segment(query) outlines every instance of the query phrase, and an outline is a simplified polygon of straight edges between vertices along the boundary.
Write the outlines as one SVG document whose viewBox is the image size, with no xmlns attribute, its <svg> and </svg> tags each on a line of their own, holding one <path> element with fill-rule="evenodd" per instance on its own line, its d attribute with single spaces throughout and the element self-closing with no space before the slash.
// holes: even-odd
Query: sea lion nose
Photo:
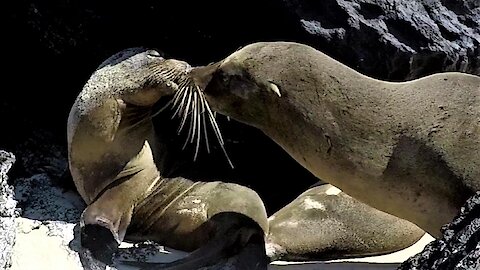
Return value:
<svg viewBox="0 0 480 270">
<path fill-rule="evenodd" d="M 220 62 L 211 64 L 204 66 L 194 67 L 190 72 L 190 76 L 195 83 L 202 91 L 206 91 L 207 87 L 218 68 L 220 64 Z"/>
</svg>

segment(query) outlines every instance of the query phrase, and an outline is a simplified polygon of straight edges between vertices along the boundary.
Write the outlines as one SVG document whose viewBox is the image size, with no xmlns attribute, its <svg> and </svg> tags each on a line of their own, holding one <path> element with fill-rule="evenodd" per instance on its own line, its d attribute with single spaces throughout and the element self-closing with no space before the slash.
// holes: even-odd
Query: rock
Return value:
<svg viewBox="0 0 480 270">
<path fill-rule="evenodd" d="M 15 161 L 15 156 L 11 153 L 1 150 L 0 151 L 0 250 L 3 250 L 0 254 L 0 269 L 5 269 L 10 266 L 11 262 L 12 249 L 15 242 L 15 219 L 19 214 L 16 208 L 17 203 L 15 200 L 13 187 L 7 182 L 8 178 L 7 173 L 10 169 Z"/>
<path fill-rule="evenodd" d="M 72 248 L 79 247 L 79 240 L 75 239 L 73 234 L 75 225 L 78 222 L 81 212 L 85 206 L 80 197 L 74 192 L 65 190 L 57 186 L 53 181 L 46 173 L 33 175 L 32 177 L 16 179 L 15 184 L 15 195 L 18 202 L 22 209 L 22 216 L 17 219 L 17 240 L 14 247 L 11 270 L 32 269 L 83 269 L 80 263 L 79 256 Z"/>
<path fill-rule="evenodd" d="M 476 270 L 480 269 L 480 191 L 473 195 L 461 209 L 460 213 L 453 221 L 442 228 L 443 237 L 428 244 L 422 252 L 414 256 L 402 264 L 398 269 L 401 270 L 413 269 L 420 270 L 428 270 L 432 269 L 441 270 L 450 270 L 454 269 L 471 270 Z"/>
<path fill-rule="evenodd" d="M 288 7 L 296 14 L 303 27 L 313 38 L 310 42 L 318 48 L 322 48 L 341 61 L 364 73 L 374 77 L 390 80 L 403 80 L 416 78 L 437 72 L 446 71 L 460 71 L 480 75 L 480 2 L 475 0 L 466 1 L 460 0 L 424 0 L 408 1 L 386 0 L 327 0 L 321 1 L 299 0 L 284 1 Z"/>
<path fill-rule="evenodd" d="M 45 174 L 47 175 L 57 182 L 62 177 L 68 166 L 66 150 L 65 146 L 56 141 L 52 132 L 44 129 L 37 129 L 33 132 L 22 142 L 15 146 L 15 151 L 18 158 L 16 165 L 22 168 L 22 177 L 28 177 L 39 174 Z"/>
<path fill-rule="evenodd" d="M 69 244 L 73 239 L 73 232 L 74 224 L 57 221 L 40 221 L 21 217 L 17 219 L 17 240 L 14 248 L 14 252 L 12 258 L 12 264 L 10 270 L 45 269 L 62 269 L 83 270 L 78 254 L 69 248 Z"/>
<path fill-rule="evenodd" d="M 45 221 L 49 221 L 54 220 L 69 223 L 75 223 L 79 221 L 81 213 L 86 206 L 83 201 L 76 192 L 64 190 L 55 183 L 53 179 L 46 174 L 38 174 L 28 178 L 16 179 L 15 188 L 16 197 L 22 208 L 22 217 L 34 220 Z"/>
</svg>

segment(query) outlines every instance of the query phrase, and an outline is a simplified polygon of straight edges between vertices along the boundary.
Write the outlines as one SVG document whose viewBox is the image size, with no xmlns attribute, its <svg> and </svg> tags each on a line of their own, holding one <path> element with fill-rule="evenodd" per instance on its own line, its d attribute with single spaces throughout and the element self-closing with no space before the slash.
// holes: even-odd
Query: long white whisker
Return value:
<svg viewBox="0 0 480 270">
<path fill-rule="evenodd" d="M 196 161 L 199 155 L 201 140 L 204 135 L 207 152 L 210 153 L 211 149 L 208 134 L 208 128 L 209 122 L 214 132 L 215 136 L 230 167 L 235 168 L 225 148 L 225 142 L 216 119 L 216 112 L 212 111 L 208 103 L 204 94 L 199 87 L 193 84 L 191 80 L 186 79 L 185 74 L 179 72 L 173 69 L 158 69 L 153 71 L 154 74 L 160 76 L 165 79 L 165 83 L 169 86 L 169 82 L 175 83 L 176 91 L 172 98 L 161 108 L 157 111 L 151 114 L 151 118 L 156 116 L 169 107 L 171 107 L 173 112 L 171 119 L 178 117 L 180 122 L 177 132 L 180 135 L 189 121 L 188 133 L 181 149 L 185 149 L 189 143 L 195 144 L 195 149 L 193 161 Z M 139 124 L 135 122 L 134 126 Z"/>
<path fill-rule="evenodd" d="M 197 125 L 197 120 L 196 115 L 195 115 L 197 111 L 198 95 L 196 91 L 194 91 L 193 96 L 192 109 L 191 114 L 192 112 L 193 128 L 193 134 L 190 141 L 192 144 L 195 137 Z"/>
<path fill-rule="evenodd" d="M 212 112 L 208 103 L 205 103 L 208 115 L 213 128 L 215 132 L 217 138 L 220 144 L 220 145 L 224 145 L 224 142 L 220 132 L 220 130 L 217 124 Z"/>
<path fill-rule="evenodd" d="M 175 71 L 176 73 L 175 69 L 169 69 L 171 70 L 167 70 L 164 74 L 163 71 L 161 74 L 167 77 L 169 77 L 173 75 L 174 75 Z"/>
<path fill-rule="evenodd" d="M 170 100 L 166 103 L 168 104 L 166 104 L 156 112 L 155 113 L 151 115 L 151 118 L 155 117 L 163 111 L 172 104 L 173 100 L 173 99 Z"/>
<path fill-rule="evenodd" d="M 132 119 L 135 121 L 132 121 L 126 129 L 131 130 L 133 129 L 140 124 L 151 119 L 152 116 L 150 114 L 150 117 L 147 116 L 145 112 L 144 114 L 137 116 L 136 119 Z"/>
<path fill-rule="evenodd" d="M 224 146 L 224 142 L 219 128 L 214 117 L 213 118 L 213 114 L 208 104 L 209 103 L 205 103 L 209 116 L 210 121 L 214 130 L 218 140 L 220 144 L 220 146 L 228 162 L 232 169 L 234 168 L 233 163 L 232 163 Z"/>
<path fill-rule="evenodd" d="M 200 93 L 201 111 L 201 117 L 203 126 L 204 134 L 204 135 L 206 142 L 207 153 L 210 153 L 210 149 L 207 131 L 206 121 L 205 112 L 206 114 L 205 107 L 205 99 L 203 93 L 199 92 Z"/>
<path fill-rule="evenodd" d="M 174 98 L 174 107 L 177 106 L 178 102 L 180 101 L 180 97 L 183 96 L 180 94 L 183 94 L 185 90 L 185 88 L 186 88 L 184 83 L 182 83 L 178 85 L 178 91 L 175 93 Z"/>
<path fill-rule="evenodd" d="M 178 103 L 184 91 L 184 89 L 179 87 L 178 91 L 177 91 L 172 99 L 173 103 L 172 108 L 176 108 L 178 105 Z"/>
<path fill-rule="evenodd" d="M 186 106 L 184 110 L 183 111 L 183 115 L 181 123 L 179 128 L 177 132 L 177 134 L 181 134 L 180 133 L 184 126 L 187 116 L 189 112 L 190 102 L 191 104 L 192 92 L 190 88 L 189 90 L 189 94 Z"/>
<path fill-rule="evenodd" d="M 179 103 L 177 108 L 172 116 L 171 120 L 177 116 L 177 113 L 179 116 L 182 115 L 183 109 L 182 109 L 185 105 L 185 100 L 189 92 L 189 88 L 188 87 L 182 90 L 183 93 L 183 96 L 181 102 Z"/>
<path fill-rule="evenodd" d="M 194 161 L 195 161 L 198 155 L 199 148 L 200 144 L 201 136 L 201 127 L 202 129 L 201 122 L 200 109 L 201 97 L 201 93 L 198 93 L 199 98 L 195 100 L 197 100 L 195 115 L 194 116 L 197 120 L 197 133 L 196 138 L 197 136 L 196 142 L 195 153 L 194 157 Z"/>
<path fill-rule="evenodd" d="M 182 149 L 186 149 L 185 148 L 188 143 L 190 139 L 193 134 L 192 132 L 194 127 L 194 118 L 190 117 L 190 122 L 188 134 L 184 144 L 182 148 Z M 193 106 L 194 106 L 193 102 L 192 102 L 189 107 L 187 113 L 191 115 L 193 111 Z M 195 96 L 196 94 L 194 91 L 193 95 Z"/>
</svg>

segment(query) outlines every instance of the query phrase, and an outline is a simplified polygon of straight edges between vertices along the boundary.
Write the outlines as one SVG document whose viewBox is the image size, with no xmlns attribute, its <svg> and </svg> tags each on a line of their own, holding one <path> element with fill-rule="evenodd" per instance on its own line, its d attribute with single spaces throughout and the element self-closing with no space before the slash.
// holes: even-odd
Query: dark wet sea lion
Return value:
<svg viewBox="0 0 480 270">
<path fill-rule="evenodd" d="M 412 222 L 436 237 L 440 236 L 440 228 L 454 217 L 467 198 L 480 188 L 480 159 L 476 158 L 480 152 L 480 77 L 461 73 L 451 72 L 436 74 L 410 81 L 396 83 L 377 80 L 361 74 L 309 46 L 288 42 L 261 42 L 248 45 L 220 61 L 209 66 L 197 68 L 191 73 L 194 79 L 204 90 L 208 101 L 214 110 L 259 129 L 276 142 L 298 162 L 319 178 L 336 186 L 353 197 L 376 208 Z"/>
<path fill-rule="evenodd" d="M 182 177 L 166 178 L 159 169 L 164 167 L 165 156 L 154 131 L 152 121 L 152 108 L 161 98 L 175 94 L 174 99 L 182 116 L 190 114 L 196 108 L 181 101 L 182 97 L 198 99 L 196 90 L 190 87 L 187 77 L 190 67 L 186 62 L 161 58 L 157 51 L 133 48 L 122 51 L 109 58 L 94 72 L 73 104 L 68 121 L 68 154 L 70 171 L 79 193 L 88 205 L 81 217 L 82 244 L 93 251 L 98 258 L 108 262 L 121 241 L 125 239 L 138 240 L 155 240 L 170 247 L 193 252 L 185 260 L 163 266 L 175 269 L 190 269 L 211 263 L 225 256 L 231 256 L 253 241 L 264 247 L 264 234 L 269 230 L 265 208 L 259 196 L 252 190 L 236 184 L 217 182 L 195 182 Z M 199 124 L 190 124 L 193 134 L 200 132 Z M 262 262 L 258 268 L 265 268 L 267 264 Z M 264 253 L 257 258 L 266 257 Z"/>
</svg>

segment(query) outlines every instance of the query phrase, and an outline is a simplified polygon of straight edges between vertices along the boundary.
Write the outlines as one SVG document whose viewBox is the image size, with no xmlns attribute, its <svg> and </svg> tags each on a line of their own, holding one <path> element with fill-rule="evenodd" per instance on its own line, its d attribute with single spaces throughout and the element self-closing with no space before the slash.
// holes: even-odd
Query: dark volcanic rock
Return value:
<svg viewBox="0 0 480 270">
<path fill-rule="evenodd" d="M 297 14 L 305 30 L 315 37 L 311 42 L 354 68 L 374 77 L 392 80 L 400 80 L 416 78 L 436 72 L 447 71 L 460 71 L 480 75 L 480 2 L 475 0 L 468 1 L 460 0 L 423 0 L 409 1 L 387 0 L 326 0 L 322 1 L 302 0 L 283 1 Z"/>
<path fill-rule="evenodd" d="M 15 219 L 19 214 L 16 208 L 17 203 L 14 198 L 14 191 L 12 186 L 7 183 L 7 173 L 15 161 L 15 156 L 11 153 L 0 150 L 0 251 L 0 269 L 7 269 L 10 265 L 13 246 L 15 242 Z"/>
<path fill-rule="evenodd" d="M 462 208 L 460 214 L 449 224 L 442 229 L 443 234 L 443 238 L 435 241 L 427 245 L 423 251 L 405 262 L 397 269 L 401 270 L 413 269 L 424 270 L 436 269 L 437 270 L 451 270 L 455 269 L 470 270 L 476 270 L 480 269 L 480 192 L 477 192 L 476 195 L 472 196 Z"/>
</svg>

